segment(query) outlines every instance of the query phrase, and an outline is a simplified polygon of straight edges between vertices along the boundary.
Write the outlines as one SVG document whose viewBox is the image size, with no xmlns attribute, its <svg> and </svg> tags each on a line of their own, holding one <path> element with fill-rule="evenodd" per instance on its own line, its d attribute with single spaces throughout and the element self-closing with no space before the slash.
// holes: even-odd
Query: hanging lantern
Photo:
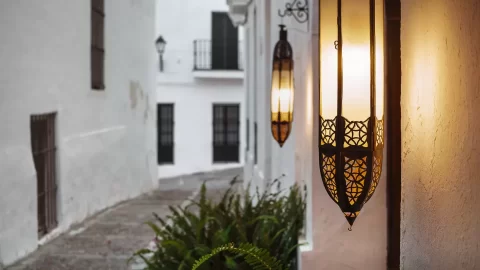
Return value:
<svg viewBox="0 0 480 270">
<path fill-rule="evenodd" d="M 320 0 L 320 7 L 320 99 L 319 154 L 320 171 L 323 183 L 328 194 L 339 206 L 351 227 L 366 202 L 372 197 L 378 184 L 382 170 L 382 163 L 384 143 L 384 122 L 383 118 L 384 112 L 383 96 L 384 92 L 384 0 Z"/>
<path fill-rule="evenodd" d="M 293 79 L 293 52 L 291 46 L 287 40 L 287 32 L 285 29 L 285 25 L 280 25 L 280 39 L 276 44 L 274 49 L 271 91 L 271 126 L 273 137 L 279 144 L 281 148 L 291 132 L 293 119 L 294 82 Z"/>
</svg>

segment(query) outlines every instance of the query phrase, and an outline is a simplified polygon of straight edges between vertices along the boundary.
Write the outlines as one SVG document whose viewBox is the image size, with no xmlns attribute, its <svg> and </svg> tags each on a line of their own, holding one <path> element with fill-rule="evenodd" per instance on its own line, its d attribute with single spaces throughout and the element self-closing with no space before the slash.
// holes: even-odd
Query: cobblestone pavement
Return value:
<svg viewBox="0 0 480 270">
<path fill-rule="evenodd" d="M 220 190 L 225 190 L 234 176 L 243 174 L 241 169 L 233 169 L 224 171 L 198 174 L 161 180 L 160 185 L 161 189 L 120 204 L 97 215 L 82 223 L 71 228 L 71 230 L 42 246 L 35 252 L 20 262 L 5 269 L 10 270 L 125 270 L 132 268 L 126 262 L 133 252 L 141 248 L 145 248 L 155 235 L 144 222 L 152 220 L 152 211 L 164 217 L 168 214 L 168 205 L 179 205 L 197 196 L 199 188 L 202 182 L 206 180 L 209 196 L 216 197 Z"/>
</svg>

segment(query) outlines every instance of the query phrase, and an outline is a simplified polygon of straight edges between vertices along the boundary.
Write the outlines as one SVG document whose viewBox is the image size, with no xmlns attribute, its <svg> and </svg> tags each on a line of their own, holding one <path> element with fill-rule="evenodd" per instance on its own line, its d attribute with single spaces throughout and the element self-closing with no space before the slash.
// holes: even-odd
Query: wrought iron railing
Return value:
<svg viewBox="0 0 480 270">
<path fill-rule="evenodd" d="M 231 42 L 227 42 L 214 44 L 211 40 L 202 40 L 198 39 L 193 41 L 194 53 L 194 64 L 193 69 L 197 71 L 202 70 L 236 70 L 240 71 L 243 70 L 243 43 L 236 40 Z"/>
</svg>

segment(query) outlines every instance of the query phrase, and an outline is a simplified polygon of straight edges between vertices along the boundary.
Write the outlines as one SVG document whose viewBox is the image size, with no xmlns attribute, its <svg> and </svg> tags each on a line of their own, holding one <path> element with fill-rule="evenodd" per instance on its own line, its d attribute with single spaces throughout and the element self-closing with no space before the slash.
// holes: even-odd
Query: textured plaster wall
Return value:
<svg viewBox="0 0 480 270">
<path fill-rule="evenodd" d="M 206 1 L 192 0 L 176 1 L 156 1 L 156 36 L 162 35 L 167 43 L 164 55 L 164 71 L 160 73 L 156 67 L 157 93 L 156 103 L 174 103 L 174 165 L 166 164 L 158 166 L 158 174 L 160 178 L 164 178 L 193 173 L 242 166 L 244 159 L 246 123 L 245 116 L 243 79 L 207 78 L 195 78 L 193 73 L 194 53 L 193 41 L 197 39 L 211 40 L 211 12 L 228 12 L 228 7 L 225 0 L 210 0 Z M 240 140 L 239 163 L 213 163 L 212 145 L 213 141 L 212 112 L 213 103 L 240 103 Z M 243 31 L 239 28 L 239 40 L 243 39 Z"/>
<path fill-rule="evenodd" d="M 36 175 L 31 152 L 29 118 L 31 114 L 57 111 L 57 138 L 58 228 L 40 242 L 59 234 L 71 225 L 106 207 L 149 190 L 155 186 L 157 176 L 156 165 L 155 61 L 157 57 L 153 44 L 155 29 L 154 1 L 105 0 L 106 17 L 105 34 L 105 91 L 92 91 L 90 84 L 90 1 L 39 0 L 0 1 L 0 58 L 2 62 L 0 68 L 0 263 L 9 264 L 37 248 L 37 198 Z"/>
<path fill-rule="evenodd" d="M 480 33 L 478 29 L 480 22 L 480 2 L 475 0 L 436 0 L 428 1 L 402 0 L 402 23 L 401 27 L 402 67 L 402 222 L 401 258 L 402 269 L 480 269 L 480 217 L 478 213 L 480 186 L 480 179 L 478 166 L 480 162 L 480 123 L 479 119 L 480 87 Z"/>
</svg>

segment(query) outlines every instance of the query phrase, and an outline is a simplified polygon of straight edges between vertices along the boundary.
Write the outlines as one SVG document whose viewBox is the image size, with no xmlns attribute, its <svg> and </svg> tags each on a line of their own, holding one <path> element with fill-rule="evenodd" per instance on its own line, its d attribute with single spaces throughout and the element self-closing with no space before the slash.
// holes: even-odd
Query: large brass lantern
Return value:
<svg viewBox="0 0 480 270">
<path fill-rule="evenodd" d="M 378 184 L 382 170 L 382 160 L 384 144 L 384 103 L 384 5 L 383 0 L 320 0 L 320 94 L 319 151 L 320 172 L 324 186 L 333 201 L 337 203 L 351 227 L 365 204 L 373 195 Z"/>
<path fill-rule="evenodd" d="M 279 144 L 281 148 L 291 132 L 293 119 L 294 82 L 293 77 L 293 52 L 291 46 L 287 40 L 287 32 L 284 25 L 280 25 L 280 37 L 274 49 L 273 58 L 273 63 L 271 89 L 271 128 L 273 137 Z"/>
</svg>

